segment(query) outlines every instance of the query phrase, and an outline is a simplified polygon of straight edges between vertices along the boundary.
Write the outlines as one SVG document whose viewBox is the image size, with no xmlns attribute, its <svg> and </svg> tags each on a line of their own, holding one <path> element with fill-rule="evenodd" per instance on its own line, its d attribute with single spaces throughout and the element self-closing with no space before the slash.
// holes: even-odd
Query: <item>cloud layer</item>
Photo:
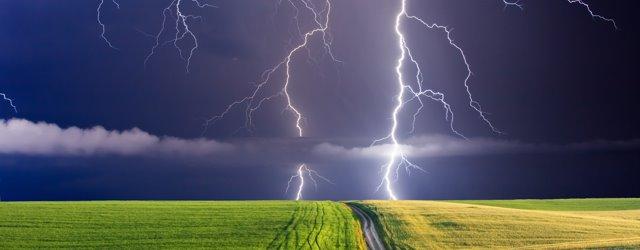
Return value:
<svg viewBox="0 0 640 250">
<path fill-rule="evenodd" d="M 57 125 L 43 122 L 34 122 L 22 119 L 12 119 L 10 120 L 0 120 L 0 153 L 9 154 L 60 156 L 79 156 L 102 155 L 110 154 L 127 156 L 149 154 L 206 155 L 230 151 L 234 149 L 232 145 L 204 139 L 188 140 L 171 137 L 159 137 L 148 133 L 137 128 L 123 131 L 115 131 L 107 130 L 101 126 L 85 129 L 75 127 L 61 128 Z"/>
<path fill-rule="evenodd" d="M 575 152 L 586 151 L 627 150 L 640 149 L 640 139 L 624 141 L 612 141 L 602 140 L 580 143 L 565 144 L 561 145 L 524 143 L 524 142 L 482 138 L 475 138 L 467 140 L 455 137 L 439 135 L 423 135 L 406 139 L 400 149 L 410 158 L 444 157 L 459 156 L 488 155 L 530 153 Z M 345 147 L 329 143 L 322 143 L 313 148 L 314 154 L 329 157 L 336 157 L 348 159 L 360 159 L 383 158 L 388 157 L 392 149 L 392 145 L 386 144 L 363 147 Z"/>
<path fill-rule="evenodd" d="M 96 156 L 107 155 L 165 157 L 173 158 L 182 157 L 220 163 L 247 164 L 318 163 L 322 163 L 385 160 L 391 151 L 391 145 L 386 144 L 360 147 L 356 146 L 345 146 L 338 143 L 306 138 L 293 138 L 263 139 L 257 138 L 224 142 L 202 138 L 190 139 L 152 135 L 137 128 L 123 131 L 107 130 L 100 126 L 85 129 L 76 127 L 62 128 L 55 124 L 18 119 L 0 120 L 0 154 L 48 156 Z M 466 140 L 450 136 L 434 135 L 424 135 L 406 139 L 401 147 L 407 156 L 414 159 L 436 157 L 512 154 L 524 153 L 618 150 L 640 149 L 640 140 L 618 141 L 597 141 L 563 145 L 537 144 L 482 138 Z"/>
</svg>

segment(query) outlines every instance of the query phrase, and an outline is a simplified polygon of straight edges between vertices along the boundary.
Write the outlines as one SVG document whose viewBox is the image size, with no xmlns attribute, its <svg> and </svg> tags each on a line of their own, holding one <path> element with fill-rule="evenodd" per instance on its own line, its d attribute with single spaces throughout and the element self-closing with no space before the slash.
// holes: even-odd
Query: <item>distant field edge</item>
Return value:
<svg viewBox="0 0 640 250">
<path fill-rule="evenodd" d="M 440 202 L 447 202 L 480 205 L 509 208 L 536 210 L 561 211 L 609 211 L 632 210 L 636 210 L 640 209 L 640 198 L 565 198 L 563 199 L 523 199 L 501 200 L 440 200 Z"/>
</svg>

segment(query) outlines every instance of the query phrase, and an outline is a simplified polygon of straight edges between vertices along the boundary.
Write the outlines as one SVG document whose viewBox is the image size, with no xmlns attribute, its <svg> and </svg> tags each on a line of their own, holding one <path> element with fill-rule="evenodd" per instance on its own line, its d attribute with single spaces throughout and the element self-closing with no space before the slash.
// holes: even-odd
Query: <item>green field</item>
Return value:
<svg viewBox="0 0 640 250">
<path fill-rule="evenodd" d="M 359 224 L 349 208 L 344 203 L 327 201 L 102 201 L 94 202 L 0 202 L 0 249 L 31 248 L 154 248 L 276 249 L 364 249 L 364 242 Z M 565 199 L 561 200 L 480 200 L 458 201 L 364 201 L 356 203 L 374 217 L 382 237 L 389 249 L 491 248 L 569 249 L 582 248 L 640 248 L 640 199 Z"/>
<path fill-rule="evenodd" d="M 363 249 L 364 243 L 358 222 L 346 205 L 334 202 L 253 201 L 156 201 L 106 201 L 102 202 L 0 202 L 0 249 L 31 248 L 58 248 L 62 247 L 85 248 L 207 248 L 225 249 L 236 248 L 256 249 L 275 248 L 294 249 L 298 248 L 313 249 Z"/>
<path fill-rule="evenodd" d="M 571 199 L 569 200 L 526 200 L 492 201 L 366 201 L 361 203 L 369 212 L 377 215 L 380 230 L 385 243 L 389 248 L 410 249 L 449 248 L 520 248 L 543 249 L 626 248 L 640 248 L 640 199 Z"/>
</svg>

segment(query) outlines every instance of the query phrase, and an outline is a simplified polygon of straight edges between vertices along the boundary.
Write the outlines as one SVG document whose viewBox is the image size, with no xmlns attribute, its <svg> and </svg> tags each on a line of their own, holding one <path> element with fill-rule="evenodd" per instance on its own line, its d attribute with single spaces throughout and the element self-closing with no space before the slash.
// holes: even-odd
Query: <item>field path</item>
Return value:
<svg viewBox="0 0 640 250">
<path fill-rule="evenodd" d="M 385 249 L 384 245 L 380 239 L 379 235 L 377 231 L 374 223 L 370 216 L 363 211 L 355 205 L 351 204 L 348 204 L 358 217 L 359 217 L 365 237 L 366 242 L 369 249 L 374 250 L 383 250 Z"/>
</svg>

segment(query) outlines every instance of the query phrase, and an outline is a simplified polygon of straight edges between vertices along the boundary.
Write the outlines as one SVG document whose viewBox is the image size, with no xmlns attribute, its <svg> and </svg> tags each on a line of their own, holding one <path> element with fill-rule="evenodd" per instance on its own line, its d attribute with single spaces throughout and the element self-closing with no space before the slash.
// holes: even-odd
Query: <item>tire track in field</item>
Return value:
<svg viewBox="0 0 640 250">
<path fill-rule="evenodd" d="M 307 221 L 312 212 L 312 210 L 311 206 L 304 206 L 304 212 L 301 217 L 298 221 L 302 221 L 304 222 L 302 223 L 298 223 L 297 222 L 293 229 L 294 236 L 295 234 L 294 248 L 297 249 L 299 248 L 299 242 L 302 242 L 302 246 L 306 243 L 301 241 L 304 236 L 300 233 L 298 229 L 301 225 L 306 228 L 308 224 L 304 223 L 306 221 Z M 305 239 L 306 242 L 311 248 L 311 244 L 307 241 L 309 239 Z M 285 248 L 290 249 L 291 249 L 288 245 L 285 245 Z M 288 239 L 286 243 L 289 243 Z M 307 237 L 308 238 L 308 234 Z"/>
<path fill-rule="evenodd" d="M 341 245 L 341 240 L 344 240 L 343 244 L 345 245 L 349 245 L 349 236 L 354 233 L 351 231 L 350 224 L 351 218 L 347 217 L 347 214 L 342 212 L 339 206 L 334 206 L 333 210 L 342 217 L 342 224 L 341 222 L 342 228 L 341 226 L 342 232 L 342 238 L 338 237 L 336 240 L 336 247 Z M 344 206 L 342 203 L 340 206 Z"/>
<path fill-rule="evenodd" d="M 318 215 L 317 214 L 317 202 L 313 202 L 313 208 L 309 210 L 314 210 L 314 208 L 316 212 L 314 216 L 314 221 L 313 226 L 309 232 L 310 233 L 307 233 L 305 240 L 306 244 L 308 245 L 310 249 L 313 249 L 312 243 L 310 240 L 316 228 Z"/>
<path fill-rule="evenodd" d="M 312 242 L 311 239 L 313 236 L 315 231 L 318 224 L 318 218 L 319 216 L 318 211 L 319 207 L 318 202 L 314 202 L 314 210 L 315 210 L 313 227 L 312 228 L 307 235 L 306 241 L 309 246 L 310 249 L 313 249 L 313 244 L 314 246 L 315 242 Z"/>
<path fill-rule="evenodd" d="M 311 227 L 311 229 L 307 234 L 305 240 L 310 249 L 313 249 L 314 242 L 313 244 L 312 239 L 315 229 L 316 231 L 318 215 L 317 212 L 318 206 L 318 202 L 313 202 L 313 206 L 310 210 L 310 213 L 313 217 L 313 227 Z"/>
<path fill-rule="evenodd" d="M 315 245 L 319 248 L 317 249 L 322 249 L 322 248 L 319 244 L 319 237 L 324 227 L 325 209 L 325 204 L 320 204 L 318 211 L 318 212 L 320 216 L 320 225 L 319 230 L 315 237 Z"/>
<path fill-rule="evenodd" d="M 297 230 L 300 224 L 299 221 L 305 219 L 308 213 L 307 208 L 307 206 L 303 204 L 301 207 L 302 207 L 302 212 L 300 217 L 298 218 L 297 223 L 295 223 L 291 231 L 286 235 L 285 244 L 285 248 L 288 249 L 292 249 L 289 245 L 291 241 L 291 235 L 292 233 L 294 238 L 293 241 L 294 249 L 298 249 L 299 235 Z M 301 204 L 303 203 L 298 203 Z"/>
<path fill-rule="evenodd" d="M 321 235 L 324 229 L 325 209 L 326 205 L 321 202 L 300 202 L 295 210 L 292 214 L 287 226 L 282 231 L 278 233 L 268 246 L 268 249 L 301 249 L 305 248 L 316 249 L 324 249 L 320 244 Z M 305 222 L 312 222 L 313 226 Z"/>
<path fill-rule="evenodd" d="M 344 244 L 348 245 L 349 241 L 347 236 L 353 234 L 355 235 L 350 226 L 351 226 L 351 219 L 353 218 L 349 218 L 346 213 L 344 213 L 337 207 L 336 207 L 335 211 L 341 215 L 343 219 L 343 224 L 342 222 L 343 228 L 343 233 L 344 239 L 343 237 L 344 243 Z M 342 204 L 342 206 L 347 206 L 343 204 Z M 339 240 L 338 243 L 339 244 L 340 244 Z"/>
<path fill-rule="evenodd" d="M 336 247 L 340 246 L 341 238 L 343 236 L 346 236 L 346 231 L 342 231 L 342 236 L 339 235 L 336 237 L 335 238 L 334 247 Z M 330 212 L 332 213 L 336 213 L 337 211 L 336 217 L 340 216 L 343 217 L 343 221 L 344 219 L 343 214 L 339 212 L 339 206 L 333 206 L 330 208 Z M 342 228 L 340 227 L 336 230 L 339 232 Z"/>
<path fill-rule="evenodd" d="M 303 208 L 302 206 L 296 206 L 296 208 L 292 214 L 290 219 L 287 225 L 281 232 L 279 232 L 269 245 L 267 249 L 281 249 L 283 245 L 287 243 L 288 236 L 297 222 L 299 217 L 298 215 Z M 278 241 L 281 237 L 285 237 L 282 241 Z"/>
</svg>

